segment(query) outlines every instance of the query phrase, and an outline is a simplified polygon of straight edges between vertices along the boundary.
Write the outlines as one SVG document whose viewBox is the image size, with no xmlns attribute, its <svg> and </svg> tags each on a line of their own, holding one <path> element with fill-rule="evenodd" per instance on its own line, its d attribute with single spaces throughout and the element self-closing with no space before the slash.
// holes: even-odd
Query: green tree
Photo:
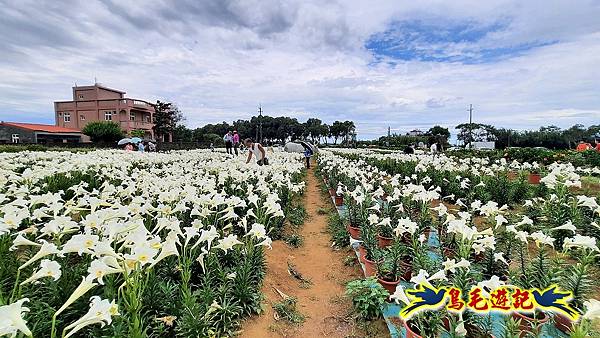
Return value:
<svg viewBox="0 0 600 338">
<path fill-rule="evenodd" d="M 132 137 L 136 137 L 143 138 L 145 134 L 145 131 L 140 129 L 136 129 L 131 131 L 130 134 Z"/>
<path fill-rule="evenodd" d="M 193 131 L 189 129 L 184 125 L 180 124 L 175 127 L 172 134 L 173 138 L 173 142 L 192 142 L 193 140 Z"/>
<path fill-rule="evenodd" d="M 440 150 L 444 151 L 443 150 L 448 144 L 448 140 L 450 136 L 450 131 L 446 128 L 436 125 L 428 130 L 427 134 L 429 137 L 429 143 L 437 143 L 441 146 Z"/>
<path fill-rule="evenodd" d="M 334 144 L 337 144 L 337 142 L 340 137 L 344 135 L 344 132 L 345 128 L 343 122 L 338 121 L 334 121 L 330 127 L 329 130 L 329 136 L 334 138 Z"/>
<path fill-rule="evenodd" d="M 465 124 L 460 124 L 455 127 L 459 132 L 457 136 L 458 140 L 463 142 L 464 146 L 473 142 L 488 141 L 495 141 L 495 134 L 494 136 L 495 129 L 493 126 L 485 124 L 473 123 L 463 123 Z"/>
<path fill-rule="evenodd" d="M 304 124 L 304 137 L 310 137 L 313 143 L 320 143 L 321 137 L 326 137 L 328 133 L 329 129 L 327 125 L 322 123 L 321 119 L 315 118 L 309 118 Z"/>
<path fill-rule="evenodd" d="M 158 100 L 154 106 L 155 110 L 154 117 L 154 128 L 153 126 L 154 133 L 157 139 L 167 140 L 170 141 L 169 139 L 179 122 L 183 120 L 183 115 L 179 109 L 174 103 L 168 102 L 162 102 Z"/>
<path fill-rule="evenodd" d="M 111 121 L 95 121 L 87 123 L 81 132 L 86 135 L 90 137 L 92 141 L 97 142 L 114 142 L 124 137 L 125 134 L 118 123 Z"/>
<path fill-rule="evenodd" d="M 346 121 L 342 122 L 342 134 L 344 141 L 345 144 L 349 144 L 351 140 L 355 140 L 355 132 L 356 128 L 354 122 L 352 121 Z"/>
</svg>

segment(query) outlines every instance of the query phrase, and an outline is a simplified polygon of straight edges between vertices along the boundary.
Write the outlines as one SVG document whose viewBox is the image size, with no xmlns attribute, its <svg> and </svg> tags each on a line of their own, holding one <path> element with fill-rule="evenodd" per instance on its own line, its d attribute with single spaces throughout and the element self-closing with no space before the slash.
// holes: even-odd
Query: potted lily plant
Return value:
<svg viewBox="0 0 600 338">
<path fill-rule="evenodd" d="M 361 246 L 364 251 L 363 262 L 365 266 L 365 275 L 368 277 L 376 275 L 377 267 L 376 261 L 379 256 L 379 250 L 375 233 L 375 229 L 372 225 L 368 224 L 364 224 L 361 228 L 361 234 L 362 242 Z"/>
<path fill-rule="evenodd" d="M 338 206 L 342 206 L 344 198 L 343 197 L 343 190 L 342 185 L 338 185 L 337 188 L 337 189 L 335 192 L 335 205 Z"/>
<path fill-rule="evenodd" d="M 333 176 L 331 176 L 328 180 L 327 186 L 328 190 L 329 193 L 331 197 L 334 197 L 339 184 L 339 180 L 337 177 Z"/>
<path fill-rule="evenodd" d="M 421 313 L 414 316 L 408 320 L 403 322 L 406 333 L 406 338 L 438 337 L 438 335 L 443 331 L 442 320 L 444 311 L 429 311 L 427 312 Z"/>
<path fill-rule="evenodd" d="M 535 248 L 534 255 L 527 265 L 521 260 L 518 271 L 511 272 L 511 282 L 520 287 L 529 289 L 532 288 L 543 290 L 550 286 L 552 282 L 552 276 L 559 274 L 560 268 L 553 264 L 549 256 L 548 249 L 554 241 L 554 239 L 540 231 L 530 234 L 536 243 Z M 548 322 L 549 317 L 545 312 L 537 310 L 533 312 L 513 312 L 512 317 L 518 322 L 523 338 L 527 333 L 537 335 L 541 330 L 541 326 Z M 522 248 L 521 256 L 525 255 L 526 248 Z"/>
<path fill-rule="evenodd" d="M 582 248 L 572 255 L 577 258 L 577 263 L 573 264 L 565 264 L 563 269 L 561 269 L 562 274 L 558 275 L 557 282 L 561 289 L 572 293 L 572 298 L 569 304 L 577 313 L 582 313 L 584 308 L 584 303 L 593 293 L 595 283 L 593 277 L 594 264 L 598 254 L 592 250 Z M 573 329 L 574 323 L 569 317 L 561 313 L 554 314 L 554 323 L 557 328 L 563 332 L 568 333 Z"/>
<path fill-rule="evenodd" d="M 377 225 L 378 231 L 377 235 L 378 243 L 380 248 L 385 248 L 393 244 L 394 238 L 393 229 L 391 226 L 391 219 L 388 217 L 384 217 Z"/>
<path fill-rule="evenodd" d="M 356 202 L 353 198 L 349 198 L 347 205 L 347 214 L 348 222 L 347 229 L 350 235 L 353 239 L 357 240 L 361 238 L 360 233 L 360 224 L 362 224 L 361 209 L 361 205 Z"/>
<path fill-rule="evenodd" d="M 397 286 L 401 280 L 409 281 L 411 277 L 411 268 L 410 259 L 408 255 L 409 250 L 405 244 L 399 241 L 396 241 L 390 246 L 381 251 L 381 258 L 377 265 L 377 274 L 379 283 L 392 295 L 395 291 Z"/>
<path fill-rule="evenodd" d="M 528 178 L 528 182 L 531 184 L 537 185 L 540 184 L 541 178 L 541 174 L 539 169 L 533 169 L 529 174 Z"/>
</svg>

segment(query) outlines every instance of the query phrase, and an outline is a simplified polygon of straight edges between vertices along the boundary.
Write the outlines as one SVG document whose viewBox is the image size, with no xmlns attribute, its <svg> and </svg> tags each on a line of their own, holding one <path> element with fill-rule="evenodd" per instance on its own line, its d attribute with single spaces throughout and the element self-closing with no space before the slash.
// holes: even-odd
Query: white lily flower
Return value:
<svg viewBox="0 0 600 338">
<path fill-rule="evenodd" d="M 32 241 L 26 238 L 20 233 L 19 233 L 15 239 L 13 240 L 13 244 L 9 249 L 9 251 L 13 251 L 20 246 L 41 246 L 41 244 Z"/>
<path fill-rule="evenodd" d="M 573 247 L 578 248 L 582 248 L 589 249 L 593 251 L 600 251 L 596 243 L 596 238 L 577 234 L 572 238 L 567 238 L 564 240 L 563 249 L 567 250 L 568 249 Z"/>
<path fill-rule="evenodd" d="M 54 243 L 50 243 L 43 241 L 41 246 L 38 252 L 25 263 L 19 267 L 19 271 L 20 270 L 28 266 L 34 262 L 40 259 L 49 255 L 55 254 L 59 254 L 60 252 L 57 247 Z"/>
<path fill-rule="evenodd" d="M 582 318 L 590 320 L 600 319 L 600 301 L 595 299 L 591 299 L 584 302 L 584 306 L 586 309 L 585 313 L 584 313 Z"/>
<path fill-rule="evenodd" d="M 88 254 L 92 254 L 92 249 L 96 244 L 99 240 L 99 236 L 95 235 L 87 234 L 76 234 L 71 237 L 63 246 L 61 251 L 63 254 L 77 252 L 80 256 L 84 253 Z"/>
<path fill-rule="evenodd" d="M 508 265 L 508 263 L 504 257 L 503 254 L 503 252 L 497 252 L 499 253 L 494 253 L 494 261 L 500 261 L 507 265 Z"/>
<path fill-rule="evenodd" d="M 118 306 L 114 300 L 111 302 L 105 299 L 103 300 L 97 296 L 91 297 L 90 308 L 85 315 L 75 322 L 65 327 L 65 332 L 70 331 L 64 336 L 67 338 L 71 336 L 83 328 L 87 326 L 100 323 L 103 328 L 103 326 L 112 322 L 112 316 L 119 315 Z"/>
<path fill-rule="evenodd" d="M 538 247 L 541 245 L 548 245 L 554 247 L 554 238 L 553 238 L 548 235 L 547 235 L 540 231 L 539 231 L 532 233 L 530 236 L 535 242 Z"/>
<path fill-rule="evenodd" d="M 490 296 L 489 292 L 491 292 L 506 284 L 504 282 L 500 280 L 498 276 L 494 275 L 488 280 L 480 282 L 476 285 L 482 289 L 482 295 L 487 298 L 491 297 Z"/>
<path fill-rule="evenodd" d="M 28 329 L 26 321 L 23 319 L 23 315 L 27 312 L 29 312 L 29 308 L 23 306 L 24 303 L 30 300 L 27 298 L 23 298 L 11 304 L 0 306 L 0 336 L 9 335 L 14 338 L 20 331 L 27 336 L 32 336 L 32 332 Z"/>
<path fill-rule="evenodd" d="M 82 277 L 82 281 L 67 300 L 55 313 L 54 316 L 58 316 L 58 314 L 62 313 L 65 309 L 82 296 L 94 287 L 99 285 L 93 282 L 94 276 L 88 276 L 86 277 Z"/>
<path fill-rule="evenodd" d="M 421 285 L 421 284 L 430 286 L 431 285 L 428 280 L 429 274 L 426 270 L 420 269 L 419 273 L 415 276 L 413 276 L 410 280 L 410 282 L 414 283 L 417 285 Z"/>
<path fill-rule="evenodd" d="M 379 217 L 375 214 L 371 214 L 368 216 L 368 220 L 369 224 L 373 225 L 378 223 L 379 221 Z"/>
<path fill-rule="evenodd" d="M 98 281 L 99 284 L 104 285 L 103 277 L 110 274 L 123 272 L 123 269 L 119 265 L 117 261 L 114 257 L 110 256 L 106 256 L 99 259 L 93 260 L 87 270 L 88 274 Z"/>
<path fill-rule="evenodd" d="M 266 237 L 266 230 L 264 225 L 258 223 L 254 223 L 251 228 L 245 236 L 252 236 L 256 238 L 257 239 L 262 239 Z"/>
<path fill-rule="evenodd" d="M 52 277 L 56 282 L 61 276 L 61 267 L 59 263 L 55 261 L 52 261 L 47 259 L 43 259 L 40 264 L 40 269 L 32 274 L 33 275 L 28 278 L 19 285 L 22 285 L 33 282 L 45 277 Z"/>
<path fill-rule="evenodd" d="M 442 269 L 437 272 L 429 277 L 428 278 L 427 280 L 429 281 L 438 280 L 448 280 L 446 276 L 445 271 L 446 270 Z"/>
<path fill-rule="evenodd" d="M 571 231 L 574 233 L 576 232 L 576 228 L 570 220 L 563 224 L 563 225 L 552 228 L 551 230 L 564 230 Z"/>
<path fill-rule="evenodd" d="M 457 268 L 463 268 L 470 269 L 471 264 L 468 260 L 462 259 L 457 263 L 456 263 L 454 259 L 447 259 L 446 261 L 442 263 L 444 270 L 449 271 L 453 274 L 455 272 Z"/>
<path fill-rule="evenodd" d="M 400 284 L 399 283 L 396 287 L 395 291 L 391 296 L 390 294 L 390 299 L 395 301 L 398 305 L 400 301 L 406 305 L 410 304 L 410 301 L 407 296 L 404 290 L 404 287 Z"/>
<path fill-rule="evenodd" d="M 215 248 L 219 248 L 227 252 L 232 249 L 235 245 L 239 245 L 243 243 L 236 238 L 238 237 L 234 234 L 231 234 L 226 237 L 222 239 L 220 239 L 218 245 L 215 246 Z"/>
</svg>

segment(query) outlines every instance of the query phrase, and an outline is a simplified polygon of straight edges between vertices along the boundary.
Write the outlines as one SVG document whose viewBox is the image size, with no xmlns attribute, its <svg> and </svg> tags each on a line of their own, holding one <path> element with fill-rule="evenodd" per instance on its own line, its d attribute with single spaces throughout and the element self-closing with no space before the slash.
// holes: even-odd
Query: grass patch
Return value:
<svg viewBox="0 0 600 338">
<path fill-rule="evenodd" d="M 304 243 L 304 237 L 298 234 L 292 234 L 290 235 L 285 237 L 284 239 L 285 243 L 289 245 L 290 247 L 297 248 L 301 247 Z"/>
<path fill-rule="evenodd" d="M 298 204 L 294 206 L 288 211 L 287 217 L 290 223 L 291 224 L 296 227 L 303 225 L 307 217 L 307 213 L 305 208 L 302 204 Z"/>
<path fill-rule="evenodd" d="M 305 316 L 297 310 L 297 299 L 294 297 L 288 297 L 282 301 L 273 304 L 273 308 L 276 314 L 280 320 L 284 320 L 290 323 L 295 324 L 299 324 L 305 321 Z"/>
<path fill-rule="evenodd" d="M 346 256 L 344 259 L 344 265 L 347 266 L 351 267 L 356 265 L 357 261 L 357 257 L 355 256 Z"/>
<path fill-rule="evenodd" d="M 331 213 L 329 218 L 328 225 L 328 231 L 331 237 L 331 240 L 335 248 L 342 248 L 348 246 L 348 240 L 349 236 L 346 229 L 345 225 L 345 221 L 341 218 L 337 212 L 335 213 Z"/>
<path fill-rule="evenodd" d="M 329 213 L 331 211 L 327 208 L 320 208 L 317 210 L 317 214 L 320 215 L 325 215 Z"/>
</svg>

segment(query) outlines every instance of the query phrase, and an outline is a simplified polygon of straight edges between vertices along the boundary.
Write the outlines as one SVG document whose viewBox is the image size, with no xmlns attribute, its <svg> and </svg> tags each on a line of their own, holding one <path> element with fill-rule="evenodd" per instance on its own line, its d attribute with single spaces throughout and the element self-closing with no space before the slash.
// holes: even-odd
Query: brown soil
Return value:
<svg viewBox="0 0 600 338">
<path fill-rule="evenodd" d="M 356 323 L 352 317 L 351 304 L 344 294 L 346 281 L 362 277 L 357 266 L 347 266 L 343 263 L 349 255 L 354 255 L 349 251 L 335 251 L 330 244 L 330 239 L 327 229 L 328 216 L 319 214 L 319 208 L 331 209 L 332 203 L 321 195 L 318 182 L 311 169 L 307 175 L 307 187 L 304 200 L 308 218 L 299 232 L 304 238 L 304 245 L 299 248 L 291 248 L 282 241 L 273 242 L 273 250 L 266 251 L 267 272 L 262 291 L 265 296 L 264 313 L 246 320 L 243 324 L 240 336 L 244 338 L 286 337 L 385 337 L 389 335 L 382 321 L 369 325 L 368 334 L 364 332 L 366 324 Z M 297 309 L 306 318 L 303 324 L 292 324 L 282 320 L 275 320 L 272 305 L 283 300 L 275 288 L 287 295 L 297 299 Z M 304 285 L 288 273 L 288 262 L 294 265 L 297 271 L 311 281 L 310 285 Z"/>
</svg>

